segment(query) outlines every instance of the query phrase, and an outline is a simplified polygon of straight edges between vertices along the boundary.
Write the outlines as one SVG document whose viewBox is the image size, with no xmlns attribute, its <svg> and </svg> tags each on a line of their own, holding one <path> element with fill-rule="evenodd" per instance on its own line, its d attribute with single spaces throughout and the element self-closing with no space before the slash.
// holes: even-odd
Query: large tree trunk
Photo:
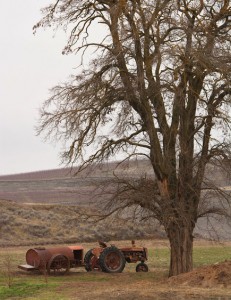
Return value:
<svg viewBox="0 0 231 300">
<path fill-rule="evenodd" d="M 158 185 L 162 200 L 163 222 L 170 244 L 171 253 L 170 258 L 170 263 L 169 276 L 172 276 L 191 271 L 193 268 L 193 260 L 192 256 L 193 248 L 193 232 L 195 225 L 195 218 L 194 211 L 196 210 L 191 207 L 195 201 L 193 203 L 191 196 L 185 196 L 187 201 L 179 197 L 178 199 L 171 199 L 169 193 L 169 189 L 168 182 L 166 179 L 162 181 L 158 181 Z M 190 195 L 190 193 L 186 193 L 183 187 L 180 191 L 181 194 Z M 176 193 L 176 190 L 173 189 L 172 194 Z"/>
<path fill-rule="evenodd" d="M 193 268 L 193 256 L 192 258 L 193 250 L 193 237 L 192 233 L 194 228 L 185 220 L 181 219 L 170 223 L 166 229 L 170 243 L 171 250 L 169 276 L 172 276 L 191 271 Z"/>
</svg>

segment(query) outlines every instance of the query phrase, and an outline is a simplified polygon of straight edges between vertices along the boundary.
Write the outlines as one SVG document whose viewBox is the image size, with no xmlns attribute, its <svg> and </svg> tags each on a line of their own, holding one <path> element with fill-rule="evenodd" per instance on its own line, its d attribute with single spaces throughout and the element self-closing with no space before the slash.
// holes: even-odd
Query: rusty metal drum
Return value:
<svg viewBox="0 0 231 300">
<path fill-rule="evenodd" d="M 54 248 L 37 248 L 29 249 L 26 254 L 26 260 L 27 264 L 32 266 L 38 269 L 43 268 L 47 265 L 51 258 L 55 255 L 62 255 L 68 258 L 69 261 L 74 260 L 73 247 L 56 247 Z"/>
</svg>

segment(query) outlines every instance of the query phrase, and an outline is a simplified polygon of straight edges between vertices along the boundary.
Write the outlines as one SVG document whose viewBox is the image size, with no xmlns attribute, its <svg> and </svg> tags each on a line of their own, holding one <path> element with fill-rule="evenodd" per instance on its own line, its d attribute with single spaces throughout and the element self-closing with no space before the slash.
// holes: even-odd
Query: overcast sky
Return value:
<svg viewBox="0 0 231 300">
<path fill-rule="evenodd" d="M 43 141 L 41 137 L 36 137 L 35 128 L 39 117 L 38 110 L 44 100 L 48 97 L 50 88 L 58 83 L 66 80 L 70 74 L 74 72 L 74 67 L 78 66 L 78 57 L 74 56 L 63 56 L 61 53 L 66 41 L 66 36 L 62 31 L 54 36 L 53 32 L 48 30 L 40 30 L 33 36 L 32 27 L 41 18 L 40 8 L 51 2 L 47 0 L 8 0 L 6 1 L 0 1 L 0 34 L 1 38 L 0 55 L 1 62 L 0 75 L 0 102 L 1 106 L 0 113 L 0 175 L 18 173 L 48 169 L 59 168 L 60 166 L 59 154 L 60 150 L 59 146 Z"/>
</svg>

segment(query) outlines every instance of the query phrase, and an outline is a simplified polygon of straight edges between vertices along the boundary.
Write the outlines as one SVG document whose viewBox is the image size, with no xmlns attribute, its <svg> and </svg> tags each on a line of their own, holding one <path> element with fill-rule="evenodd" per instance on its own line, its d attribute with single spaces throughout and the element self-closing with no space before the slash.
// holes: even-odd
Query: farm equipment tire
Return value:
<svg viewBox="0 0 231 300">
<path fill-rule="evenodd" d="M 136 272 L 148 272 L 148 268 L 147 264 L 140 262 L 142 263 L 137 264 L 136 268 Z"/>
<path fill-rule="evenodd" d="M 99 259 L 99 264 L 103 272 L 112 273 L 118 273 L 122 272 L 125 266 L 126 262 L 125 258 L 123 254 L 117 247 L 113 246 L 112 246 L 104 249 L 102 253 L 100 254 Z"/>
<path fill-rule="evenodd" d="M 68 258 L 64 255 L 58 254 L 59 255 L 54 255 L 49 261 L 47 267 L 47 273 L 50 275 L 63 275 L 67 273 L 69 271 L 70 267 L 70 262 Z"/>
<path fill-rule="evenodd" d="M 88 272 L 95 270 L 99 270 L 100 269 L 98 263 L 98 259 L 92 252 L 93 249 L 89 249 L 91 250 L 87 251 L 84 258 L 85 270 Z"/>
</svg>

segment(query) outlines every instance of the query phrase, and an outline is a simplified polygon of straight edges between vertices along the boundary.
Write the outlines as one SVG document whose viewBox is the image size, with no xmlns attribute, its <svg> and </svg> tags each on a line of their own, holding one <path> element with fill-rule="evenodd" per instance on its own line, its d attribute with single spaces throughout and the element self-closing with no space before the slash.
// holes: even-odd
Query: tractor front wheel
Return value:
<svg viewBox="0 0 231 300">
<path fill-rule="evenodd" d="M 137 264 L 136 268 L 136 272 L 148 272 L 148 268 L 147 264 L 140 262 L 142 263 Z"/>
<path fill-rule="evenodd" d="M 104 249 L 102 253 L 100 254 L 99 259 L 99 264 L 102 270 L 103 271 L 109 273 L 118 273 L 122 272 L 125 266 L 126 262 L 125 258 L 123 254 L 117 247 L 113 246 L 112 246 Z"/>
</svg>

